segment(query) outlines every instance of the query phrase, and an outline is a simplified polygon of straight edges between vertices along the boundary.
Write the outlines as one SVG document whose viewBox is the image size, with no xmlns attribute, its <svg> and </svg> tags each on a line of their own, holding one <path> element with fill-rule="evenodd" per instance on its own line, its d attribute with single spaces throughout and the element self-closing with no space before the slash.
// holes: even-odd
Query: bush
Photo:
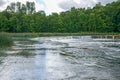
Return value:
<svg viewBox="0 0 120 80">
<path fill-rule="evenodd" d="M 8 35 L 10 34 L 4 33 L 0 33 L 0 48 L 7 47 L 9 47 L 13 45 L 13 41 L 11 36 Z"/>
</svg>

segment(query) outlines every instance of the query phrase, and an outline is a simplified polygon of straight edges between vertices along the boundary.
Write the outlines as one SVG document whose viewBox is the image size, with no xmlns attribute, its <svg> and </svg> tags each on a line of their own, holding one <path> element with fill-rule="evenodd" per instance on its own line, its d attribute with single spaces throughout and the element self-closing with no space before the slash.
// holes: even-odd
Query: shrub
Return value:
<svg viewBox="0 0 120 80">
<path fill-rule="evenodd" d="M 9 47 L 13 45 L 13 41 L 11 36 L 8 35 L 10 34 L 4 33 L 0 33 L 0 48 L 7 47 Z"/>
<path fill-rule="evenodd" d="M 19 56 L 28 57 L 36 55 L 30 52 L 25 50 L 23 50 L 20 52 L 13 55 Z"/>
</svg>

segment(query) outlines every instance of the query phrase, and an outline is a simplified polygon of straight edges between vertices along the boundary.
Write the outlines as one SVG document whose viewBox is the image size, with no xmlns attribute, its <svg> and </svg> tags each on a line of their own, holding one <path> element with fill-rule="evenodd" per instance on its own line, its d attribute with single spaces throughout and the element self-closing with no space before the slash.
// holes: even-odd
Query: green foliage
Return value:
<svg viewBox="0 0 120 80">
<path fill-rule="evenodd" d="M 18 52 L 20 53 L 13 54 L 11 55 L 19 56 L 28 57 L 36 55 L 35 54 L 31 53 L 28 51 L 22 50 L 24 51 Z"/>
<path fill-rule="evenodd" d="M 0 52 L 0 57 L 7 57 L 5 56 L 9 55 L 4 52 Z M 1 64 L 1 60 L 0 62 Z"/>
<path fill-rule="evenodd" d="M 118 1 L 110 3 L 105 6 L 101 5 L 101 3 L 96 4 L 92 9 L 90 8 L 84 9 L 86 8 L 78 8 L 72 7 L 71 10 L 64 12 L 59 13 L 61 14 L 53 13 L 50 15 L 46 16 L 45 12 L 43 11 L 36 12 L 35 7 L 35 3 L 33 2 L 26 2 L 26 4 L 22 4 L 19 2 L 15 3 L 11 3 L 6 9 L 5 11 L 1 12 L 0 13 L 0 31 L 9 32 L 33 32 L 31 33 L 38 32 L 61 32 L 59 33 L 66 32 L 70 33 L 77 32 L 118 32 L 116 33 L 120 32 L 120 1 L 118 0 Z"/>
<path fill-rule="evenodd" d="M 9 47 L 13 45 L 13 41 L 11 37 L 6 33 L 0 33 L 0 48 Z"/>
</svg>

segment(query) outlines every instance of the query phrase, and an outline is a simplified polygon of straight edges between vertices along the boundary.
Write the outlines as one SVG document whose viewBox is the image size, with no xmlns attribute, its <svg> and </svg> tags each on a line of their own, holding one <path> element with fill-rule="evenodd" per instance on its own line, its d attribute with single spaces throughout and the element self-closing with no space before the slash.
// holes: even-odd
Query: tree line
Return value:
<svg viewBox="0 0 120 80">
<path fill-rule="evenodd" d="M 33 2 L 26 2 L 26 4 L 23 4 L 19 2 L 15 3 L 12 3 L 9 5 L 7 7 L 4 11 L 0 12 L 0 32 L 69 32 L 67 33 L 72 32 L 120 32 L 120 1 L 118 0 L 118 1 L 107 4 L 105 6 L 101 5 L 101 3 L 96 4 L 93 8 L 77 8 L 73 7 L 68 11 L 62 12 L 58 14 L 59 13 L 52 13 L 52 14 L 47 16 L 45 12 L 44 11 L 40 11 L 36 12 L 35 5 L 35 3 Z"/>
</svg>

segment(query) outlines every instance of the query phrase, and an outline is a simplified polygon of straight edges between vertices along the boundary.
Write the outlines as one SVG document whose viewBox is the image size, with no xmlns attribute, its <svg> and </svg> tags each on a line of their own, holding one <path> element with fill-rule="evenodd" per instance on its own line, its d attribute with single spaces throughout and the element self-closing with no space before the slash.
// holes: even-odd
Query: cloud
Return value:
<svg viewBox="0 0 120 80">
<path fill-rule="evenodd" d="M 110 3 L 114 1 L 117 1 L 115 0 L 66 0 L 62 1 L 60 4 L 59 2 L 59 7 L 65 10 L 69 10 L 71 7 L 82 8 L 92 7 L 95 6 L 96 3 L 101 2 L 101 4 L 106 5 L 104 4 Z"/>
<path fill-rule="evenodd" d="M 4 0 L 0 0 L 0 7 L 4 5 L 5 3 L 5 1 Z"/>
<path fill-rule="evenodd" d="M 7 4 L 7 0 L 0 0 L 0 11 L 4 10 L 5 9 Z"/>
<path fill-rule="evenodd" d="M 97 3 L 93 0 L 67 0 L 65 1 L 64 1 L 60 3 L 59 2 L 59 7 L 65 10 L 68 10 L 72 7 L 81 8 L 88 7 L 92 7 Z"/>
<path fill-rule="evenodd" d="M 118 1 L 116 0 L 97 0 L 95 1 L 100 2 L 104 5 L 108 3 L 110 3 L 114 1 Z"/>
<path fill-rule="evenodd" d="M 59 7 L 59 3 L 62 3 L 60 2 L 64 0 L 44 0 L 44 2 L 46 6 L 45 7 L 45 11 L 47 14 L 51 14 L 53 12 L 58 12 L 58 13 L 62 11 L 63 11 L 63 9 Z"/>
<path fill-rule="evenodd" d="M 64 1 L 59 4 L 59 7 L 65 10 L 67 10 L 71 8 L 72 7 L 80 7 L 79 3 L 74 2 L 76 1 L 70 0 L 72 1 L 68 0 L 70 1 Z"/>
<path fill-rule="evenodd" d="M 112 2 L 117 0 L 0 0 L 0 10 L 4 10 L 8 4 L 10 4 L 12 2 L 20 2 L 25 4 L 27 2 L 25 1 L 35 2 L 36 6 L 36 11 L 43 10 L 45 11 L 47 15 L 53 13 L 51 12 L 55 12 L 60 13 L 58 12 L 69 10 L 71 7 L 82 8 L 92 7 L 95 6 L 96 3 L 100 2 L 104 5 L 111 2 Z"/>
</svg>

